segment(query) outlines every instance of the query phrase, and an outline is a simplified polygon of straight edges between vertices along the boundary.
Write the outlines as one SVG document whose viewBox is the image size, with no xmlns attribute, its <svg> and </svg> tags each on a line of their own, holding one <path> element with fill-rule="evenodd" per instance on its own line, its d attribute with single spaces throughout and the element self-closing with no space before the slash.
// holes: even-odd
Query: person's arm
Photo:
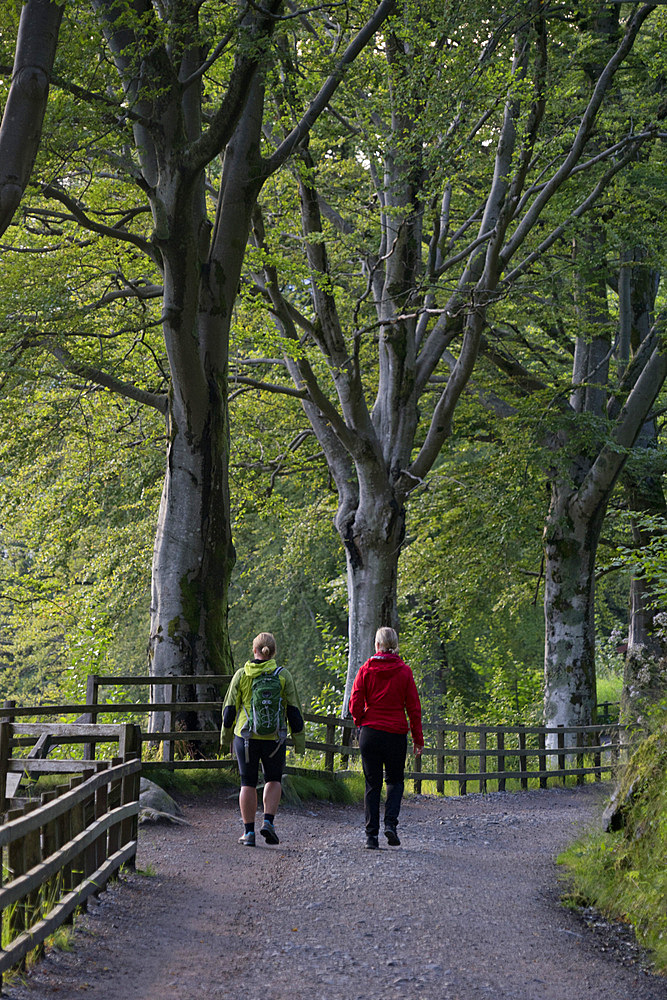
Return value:
<svg viewBox="0 0 667 1000">
<path fill-rule="evenodd" d="M 406 690 L 406 708 L 410 724 L 414 747 L 414 754 L 417 756 L 421 755 L 424 747 L 424 741 L 421 718 L 421 705 L 413 675 L 410 669 Z"/>
<path fill-rule="evenodd" d="M 222 715 L 222 725 L 220 737 L 220 743 L 223 750 L 229 750 L 233 739 L 234 729 L 234 725 L 238 711 L 237 704 L 240 680 L 242 669 L 235 673 L 230 684 L 223 704 Z"/>
<path fill-rule="evenodd" d="M 349 704 L 349 709 L 356 727 L 359 727 L 362 723 L 366 708 L 365 689 L 364 681 L 365 675 L 364 664 L 358 672 L 353 683 Z"/>
<path fill-rule="evenodd" d="M 288 671 L 284 670 L 283 675 L 285 679 L 284 695 L 285 699 L 285 710 L 288 724 L 296 753 L 301 756 L 305 753 L 305 726 L 299 697 L 293 677 Z"/>
</svg>

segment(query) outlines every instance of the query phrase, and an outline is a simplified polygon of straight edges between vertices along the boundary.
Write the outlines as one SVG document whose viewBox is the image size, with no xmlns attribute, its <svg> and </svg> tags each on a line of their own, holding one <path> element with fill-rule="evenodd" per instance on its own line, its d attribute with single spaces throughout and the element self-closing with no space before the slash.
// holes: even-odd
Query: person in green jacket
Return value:
<svg viewBox="0 0 667 1000">
<path fill-rule="evenodd" d="M 299 698 L 293 677 L 287 670 L 277 666 L 275 659 L 276 643 L 272 633 L 262 632 L 253 640 L 253 658 L 234 674 L 224 702 L 221 735 L 221 748 L 236 753 L 241 779 L 239 803 L 245 830 L 238 842 L 246 846 L 255 847 L 255 819 L 257 808 L 257 787 L 260 762 L 265 778 L 263 797 L 264 817 L 260 832 L 268 844 L 279 844 L 274 822 L 282 791 L 282 776 L 285 765 L 287 726 L 290 730 L 296 753 L 302 755 L 305 751 L 305 729 Z M 268 724 L 258 721 L 258 690 L 263 684 L 264 702 L 269 713 L 275 713 L 275 719 Z M 253 682 L 259 681 L 253 696 Z"/>
</svg>

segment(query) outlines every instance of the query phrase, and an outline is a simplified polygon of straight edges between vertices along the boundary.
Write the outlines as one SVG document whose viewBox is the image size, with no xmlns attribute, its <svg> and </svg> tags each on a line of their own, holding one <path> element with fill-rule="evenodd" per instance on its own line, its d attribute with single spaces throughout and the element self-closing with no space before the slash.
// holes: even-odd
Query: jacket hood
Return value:
<svg viewBox="0 0 667 1000">
<path fill-rule="evenodd" d="M 375 672 L 380 673 L 393 673 L 405 666 L 404 662 L 398 654 L 391 652 L 375 653 L 368 661 L 368 667 Z"/>
<path fill-rule="evenodd" d="M 245 674 L 253 678 L 265 673 L 273 673 L 278 667 L 274 658 L 261 662 L 247 661 L 244 666 L 244 670 Z"/>
</svg>

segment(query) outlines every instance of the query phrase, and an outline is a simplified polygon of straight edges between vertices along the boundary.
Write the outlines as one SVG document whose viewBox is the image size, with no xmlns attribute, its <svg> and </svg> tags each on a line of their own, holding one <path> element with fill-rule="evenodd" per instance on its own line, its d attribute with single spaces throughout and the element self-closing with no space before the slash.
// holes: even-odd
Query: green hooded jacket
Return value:
<svg viewBox="0 0 667 1000">
<path fill-rule="evenodd" d="M 250 719 L 252 679 L 264 673 L 273 673 L 277 668 L 275 658 L 261 662 L 249 661 L 234 674 L 223 704 L 223 723 L 220 740 L 223 750 L 229 749 L 234 735 L 240 736 Z M 305 734 L 301 706 L 294 679 L 287 669 L 283 668 L 278 675 L 281 683 L 285 729 L 289 727 L 296 753 L 302 755 L 305 751 Z M 274 740 L 273 736 L 257 736 L 252 739 Z"/>
</svg>

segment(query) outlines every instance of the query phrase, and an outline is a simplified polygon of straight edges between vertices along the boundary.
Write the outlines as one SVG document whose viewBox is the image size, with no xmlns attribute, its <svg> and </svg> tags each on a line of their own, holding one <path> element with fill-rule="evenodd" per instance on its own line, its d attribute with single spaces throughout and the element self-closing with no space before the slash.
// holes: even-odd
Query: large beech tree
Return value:
<svg viewBox="0 0 667 1000">
<path fill-rule="evenodd" d="M 599 122 L 616 103 L 617 79 L 654 7 L 636 7 L 605 52 L 590 91 L 569 63 L 581 41 L 581 24 L 553 17 L 540 3 L 525 3 L 499 23 L 490 10 L 474 9 L 482 28 L 455 20 L 448 10 L 421 8 L 416 20 L 393 25 L 386 37 L 381 94 L 358 81 L 352 100 L 338 106 L 342 146 L 354 148 L 371 181 L 367 203 L 355 213 L 350 208 L 350 183 L 342 184 L 331 165 L 332 149 L 322 144 L 302 153 L 298 175 L 301 227 L 309 273 L 302 286 L 280 273 L 279 254 L 257 214 L 253 237 L 265 267 L 257 270 L 257 282 L 283 335 L 300 349 L 285 354 L 285 362 L 328 463 L 340 499 L 336 522 L 347 556 L 350 647 L 345 706 L 357 668 L 371 652 L 373 632 L 379 624 L 397 625 L 397 561 L 406 535 L 406 499 L 424 482 L 449 434 L 457 404 L 469 385 L 491 310 L 561 243 L 578 220 L 594 209 L 609 183 L 658 134 L 654 120 L 615 124 L 601 147 Z M 628 403 L 618 446 L 629 446 L 646 412 Z M 664 364 L 658 347 L 642 378 L 657 392 Z M 584 710 L 547 711 L 548 722 L 589 720 L 591 705 Z M 592 377 L 596 362 L 592 353 L 585 364 L 580 348 L 576 379 Z M 572 511 L 556 501 L 550 517 L 556 533 Z M 588 478 L 586 504 L 599 507 L 600 480 Z M 610 447 L 598 458 L 612 484 L 616 473 Z M 560 657 L 562 649 L 557 638 L 546 655 Z M 356 285 L 349 276 L 361 272 Z"/>
<path fill-rule="evenodd" d="M 10 86 L 0 125 L 0 235 L 10 224 L 29 180 L 39 145 L 64 5 L 48 0 L 26 0 L 20 15 Z"/>
<path fill-rule="evenodd" d="M 262 186 L 286 163 L 327 107 L 347 69 L 390 14 L 394 2 L 322 6 L 320 20 L 274 0 L 261 5 L 172 2 L 157 5 L 147 0 L 94 0 L 67 10 L 71 32 L 77 13 L 93 41 L 83 44 L 84 64 L 63 65 L 60 86 L 82 109 L 87 124 L 92 108 L 98 108 L 104 124 L 85 132 L 87 164 L 51 161 L 40 193 L 53 208 L 38 208 L 43 225 L 79 226 L 103 240 L 116 240 L 133 253 L 133 278 L 121 271 L 113 288 L 68 317 L 73 324 L 92 309 L 134 299 L 138 304 L 161 298 L 161 327 L 168 368 L 166 390 L 118 375 L 122 365 L 101 364 L 59 325 L 54 332 L 54 315 L 35 321 L 22 347 L 45 346 L 72 373 L 159 410 L 167 422 L 167 463 L 154 550 L 149 659 L 153 676 L 229 672 L 231 660 L 227 630 L 227 589 L 234 556 L 230 526 L 228 483 L 229 433 L 227 398 L 228 341 L 252 212 Z M 323 33 L 300 103 L 280 140 L 274 140 L 273 105 L 265 106 L 274 66 L 274 37 L 284 22 L 297 46 L 300 31 Z M 214 692 L 204 684 L 181 688 L 180 698 L 210 700 Z M 96 178 L 105 177 L 110 194 L 101 204 Z M 131 200 L 119 205 L 118 187 L 132 190 Z M 182 720 L 190 727 L 209 724 L 200 712 L 199 719 Z M 102 345 L 99 331 L 88 335 Z M 143 277 L 136 258 L 145 260 Z"/>
</svg>

